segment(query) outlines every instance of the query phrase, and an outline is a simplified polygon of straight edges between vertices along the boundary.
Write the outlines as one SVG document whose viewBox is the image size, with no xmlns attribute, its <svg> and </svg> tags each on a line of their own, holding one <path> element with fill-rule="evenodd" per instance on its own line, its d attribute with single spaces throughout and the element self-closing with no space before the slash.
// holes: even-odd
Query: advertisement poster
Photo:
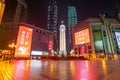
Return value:
<svg viewBox="0 0 120 80">
<path fill-rule="evenodd" d="M 90 41 L 89 29 L 87 29 L 77 32 L 74 34 L 75 38 L 75 45 L 81 45 L 79 44 L 89 43 Z"/>
<path fill-rule="evenodd" d="M 23 26 L 20 26 L 19 29 L 17 41 L 15 53 L 14 57 L 30 57 L 31 46 L 32 38 L 33 29 Z"/>
<path fill-rule="evenodd" d="M 120 48 L 120 32 L 115 32 L 116 37 L 118 46 L 119 50 Z"/>
</svg>

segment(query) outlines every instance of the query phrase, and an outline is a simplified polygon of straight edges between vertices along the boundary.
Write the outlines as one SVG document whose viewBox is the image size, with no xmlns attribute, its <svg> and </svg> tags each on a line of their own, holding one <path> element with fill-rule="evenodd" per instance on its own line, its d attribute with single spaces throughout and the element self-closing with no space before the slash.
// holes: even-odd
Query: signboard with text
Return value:
<svg viewBox="0 0 120 80">
<path fill-rule="evenodd" d="M 19 29 L 17 41 L 15 53 L 15 55 L 13 56 L 18 57 L 30 57 L 31 46 L 32 38 L 33 29 L 23 26 L 20 26 Z"/>
<path fill-rule="evenodd" d="M 81 45 L 79 44 L 89 43 L 90 41 L 89 29 L 84 29 L 84 30 L 77 32 L 74 34 L 75 38 L 75 45 Z"/>
</svg>

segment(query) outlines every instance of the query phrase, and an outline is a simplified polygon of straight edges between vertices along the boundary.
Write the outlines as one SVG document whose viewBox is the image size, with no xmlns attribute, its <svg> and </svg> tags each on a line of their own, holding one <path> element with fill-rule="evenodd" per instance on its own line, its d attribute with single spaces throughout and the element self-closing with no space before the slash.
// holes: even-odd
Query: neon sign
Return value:
<svg viewBox="0 0 120 80">
<path fill-rule="evenodd" d="M 53 41 L 49 41 L 48 48 L 50 50 L 54 49 L 53 48 Z"/>
</svg>

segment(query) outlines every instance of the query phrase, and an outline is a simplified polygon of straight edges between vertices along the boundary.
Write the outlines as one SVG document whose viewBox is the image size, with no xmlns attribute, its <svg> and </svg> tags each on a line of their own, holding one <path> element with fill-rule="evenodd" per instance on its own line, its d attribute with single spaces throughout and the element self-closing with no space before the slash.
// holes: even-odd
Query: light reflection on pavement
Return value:
<svg viewBox="0 0 120 80">
<path fill-rule="evenodd" d="M 72 61 L 58 60 L 54 61 L 50 60 L 15 60 L 11 62 L 13 63 L 9 63 L 9 61 L 0 61 L 0 80 L 120 80 L 120 75 L 119 77 L 120 71 L 120 61 L 116 61 L 112 60 L 111 61 L 99 60 L 89 60 L 91 61 L 85 60 L 70 60 Z"/>
</svg>

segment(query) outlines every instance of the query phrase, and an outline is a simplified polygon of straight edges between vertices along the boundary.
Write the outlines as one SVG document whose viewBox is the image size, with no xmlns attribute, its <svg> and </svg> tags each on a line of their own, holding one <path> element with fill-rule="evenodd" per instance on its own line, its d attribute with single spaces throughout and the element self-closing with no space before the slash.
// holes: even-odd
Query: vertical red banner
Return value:
<svg viewBox="0 0 120 80">
<path fill-rule="evenodd" d="M 53 41 L 49 41 L 48 46 L 48 50 L 52 50 L 53 48 Z"/>
<path fill-rule="evenodd" d="M 15 53 L 14 57 L 30 57 L 31 46 L 32 38 L 33 29 L 23 26 L 20 26 L 19 29 L 17 41 Z"/>
<path fill-rule="evenodd" d="M 80 54 L 83 55 L 85 54 L 85 46 L 81 46 L 80 49 Z"/>
</svg>

